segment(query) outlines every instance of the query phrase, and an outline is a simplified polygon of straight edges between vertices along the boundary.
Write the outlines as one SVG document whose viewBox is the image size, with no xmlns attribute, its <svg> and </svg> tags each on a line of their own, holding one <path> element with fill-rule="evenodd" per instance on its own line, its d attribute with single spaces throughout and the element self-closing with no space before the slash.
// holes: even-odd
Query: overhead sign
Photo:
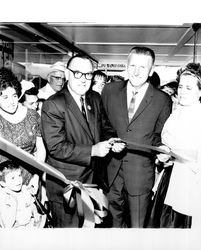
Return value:
<svg viewBox="0 0 201 250">
<path fill-rule="evenodd" d="M 126 69 L 126 64 L 124 63 L 99 63 L 98 65 L 98 69 L 111 70 L 118 71 L 116 70 L 120 71 L 120 70 L 122 71 Z"/>
</svg>

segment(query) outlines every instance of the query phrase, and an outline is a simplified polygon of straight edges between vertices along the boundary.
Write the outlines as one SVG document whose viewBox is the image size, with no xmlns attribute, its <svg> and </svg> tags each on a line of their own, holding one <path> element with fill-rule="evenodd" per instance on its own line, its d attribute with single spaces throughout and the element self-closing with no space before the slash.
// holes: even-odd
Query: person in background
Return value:
<svg viewBox="0 0 201 250">
<path fill-rule="evenodd" d="M 31 228 L 35 227 L 39 227 L 40 222 L 41 220 L 41 216 L 38 212 L 36 207 L 34 203 L 36 198 L 34 198 L 26 185 L 23 185 L 22 171 L 19 165 L 11 161 L 6 161 L 0 164 L 0 227 L 5 228 L 18 228 L 27 227 Z"/>
<path fill-rule="evenodd" d="M 46 152 L 41 135 L 40 126 L 40 117 L 38 113 L 34 110 L 26 107 L 19 103 L 19 98 L 21 95 L 21 85 L 11 70 L 5 68 L 1 68 L 0 71 L 0 136 L 29 153 L 33 155 L 40 161 L 45 161 L 46 156 Z M 39 173 L 36 169 L 32 169 L 29 165 L 24 164 L 22 173 L 23 177 L 23 184 L 28 185 L 32 190 L 33 195 L 36 195 L 38 191 L 39 177 L 42 173 Z M 1 151 L 0 154 L 0 163 L 12 158 L 12 157 L 9 153 Z"/>
<path fill-rule="evenodd" d="M 160 87 L 160 89 L 169 95 L 170 95 L 170 96 L 172 100 L 173 104 L 172 110 L 176 109 L 178 103 L 177 92 L 178 86 L 178 82 L 176 81 L 172 81 Z"/>
<path fill-rule="evenodd" d="M 83 183 L 92 183 L 93 181 L 95 168 L 104 168 L 102 159 L 111 152 L 117 153 L 123 149 L 125 143 L 115 143 L 117 135 L 115 131 L 112 127 L 107 117 L 102 103 L 101 96 L 95 91 L 89 90 L 93 74 L 93 65 L 89 58 L 79 55 L 77 55 L 70 58 L 67 64 L 68 76 L 68 85 L 44 102 L 41 115 L 42 121 L 42 132 L 47 150 L 47 162 L 54 167 L 63 173 L 66 178 L 73 181 L 77 180 Z M 49 198 L 53 217 L 55 221 L 55 227 L 78 227 L 78 218 L 75 210 L 70 209 L 67 205 L 63 197 L 64 185 L 47 174 L 47 190 L 49 194 Z M 100 183 L 105 180 L 99 180 Z"/>
<path fill-rule="evenodd" d="M 47 83 L 47 80 L 43 78 L 40 76 L 35 76 L 32 81 L 32 82 L 37 89 L 43 88 Z"/>
<path fill-rule="evenodd" d="M 38 101 L 38 89 L 35 87 L 33 87 L 25 91 L 23 96 L 21 97 L 20 102 L 24 104 L 23 105 L 27 107 L 28 108 L 33 109 L 37 111 L 38 111 L 39 102 Z"/>
<path fill-rule="evenodd" d="M 189 63 L 185 67 L 178 71 L 178 103 L 177 107 L 170 116 L 163 127 L 162 134 L 162 144 L 161 148 L 165 150 L 168 154 L 159 154 L 157 158 L 167 166 L 164 171 L 155 196 L 154 203 L 149 219 L 148 227 L 171 228 L 200 228 L 201 218 L 201 205 L 200 201 L 201 191 L 201 122 L 201 105 L 199 101 L 201 93 L 201 65 L 198 63 Z M 177 155 L 174 158 L 169 155 L 170 150 Z"/>
<path fill-rule="evenodd" d="M 108 83 L 112 82 L 123 81 L 124 79 L 124 77 L 119 75 L 112 75 L 114 76 L 109 76 L 108 79 Z"/>
<path fill-rule="evenodd" d="M 149 78 L 150 83 L 156 88 L 160 88 L 161 80 L 160 82 L 160 77 L 157 72 L 154 71 L 153 73 Z"/>
<path fill-rule="evenodd" d="M 99 93 L 100 95 L 101 93 L 103 88 L 107 82 L 107 78 L 106 74 L 99 70 L 95 70 L 97 71 L 94 71 L 91 85 L 92 90 L 93 90 Z"/>
<path fill-rule="evenodd" d="M 52 95 L 59 91 L 63 88 L 65 81 L 65 66 L 63 62 L 56 62 L 55 64 L 51 65 L 47 76 L 47 80 L 48 80 L 47 84 L 43 87 L 39 89 L 38 98 L 41 99 L 47 99 Z"/>
<path fill-rule="evenodd" d="M 112 125 L 117 132 L 119 138 L 126 142 L 158 146 L 161 142 L 161 132 L 164 124 L 171 112 L 171 99 L 161 91 L 157 89 L 150 83 L 148 79 L 152 72 L 155 59 L 155 55 L 153 51 L 146 47 L 135 47 L 131 49 L 128 58 L 127 65 L 128 81 L 112 82 L 104 87 L 102 94 L 102 98 L 105 110 Z M 145 217 L 151 198 L 151 191 L 154 183 L 155 169 L 155 157 L 150 150 L 146 150 L 137 146 L 134 148 L 128 143 L 127 147 L 119 154 L 113 157 L 111 163 L 108 167 L 108 175 L 110 190 L 108 194 L 109 204 L 109 208 L 113 217 L 112 227 L 124 227 L 143 228 Z"/>
</svg>

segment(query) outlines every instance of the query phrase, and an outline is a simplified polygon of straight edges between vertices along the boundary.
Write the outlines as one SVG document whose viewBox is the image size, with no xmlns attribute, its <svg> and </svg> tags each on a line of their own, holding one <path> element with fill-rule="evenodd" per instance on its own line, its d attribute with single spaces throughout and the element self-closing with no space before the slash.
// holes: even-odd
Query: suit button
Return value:
<svg viewBox="0 0 201 250">
<path fill-rule="evenodd" d="M 122 163 L 127 163 L 129 161 L 127 160 L 122 160 Z"/>
</svg>

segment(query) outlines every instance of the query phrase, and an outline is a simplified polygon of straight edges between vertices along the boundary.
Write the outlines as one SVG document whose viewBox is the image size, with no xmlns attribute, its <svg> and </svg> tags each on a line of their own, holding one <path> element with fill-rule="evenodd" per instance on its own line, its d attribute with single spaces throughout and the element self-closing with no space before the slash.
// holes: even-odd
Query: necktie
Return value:
<svg viewBox="0 0 201 250">
<path fill-rule="evenodd" d="M 89 125 L 88 121 L 85 107 L 84 103 L 84 99 L 81 95 L 80 99 L 81 105 L 81 111 L 83 115 L 83 116 L 85 119 L 91 135 L 93 137 L 91 133 L 90 125 Z"/>
<path fill-rule="evenodd" d="M 81 95 L 80 99 L 81 105 L 81 111 L 83 115 L 84 119 L 85 117 L 86 122 L 88 122 L 85 108 L 84 103 L 84 99 Z"/>
<path fill-rule="evenodd" d="M 131 121 L 134 115 L 135 107 L 135 102 L 136 94 L 139 92 L 135 91 L 132 91 L 133 96 L 132 97 L 128 110 L 128 114 L 129 122 Z"/>
</svg>

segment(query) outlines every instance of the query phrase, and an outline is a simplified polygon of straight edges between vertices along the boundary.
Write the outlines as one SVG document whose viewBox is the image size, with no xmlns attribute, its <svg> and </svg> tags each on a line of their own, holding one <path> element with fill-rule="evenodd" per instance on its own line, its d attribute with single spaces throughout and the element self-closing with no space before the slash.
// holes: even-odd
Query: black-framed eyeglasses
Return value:
<svg viewBox="0 0 201 250">
<path fill-rule="evenodd" d="M 54 76 L 52 75 L 50 76 L 58 81 L 60 80 L 65 81 L 65 78 L 57 76 Z"/>
<path fill-rule="evenodd" d="M 76 70 L 77 71 L 71 70 L 73 69 L 67 68 L 75 75 L 73 76 L 77 79 L 79 79 L 84 75 L 86 80 L 91 80 L 93 76 L 93 73 L 92 72 L 84 73 L 81 72 Z"/>
</svg>

